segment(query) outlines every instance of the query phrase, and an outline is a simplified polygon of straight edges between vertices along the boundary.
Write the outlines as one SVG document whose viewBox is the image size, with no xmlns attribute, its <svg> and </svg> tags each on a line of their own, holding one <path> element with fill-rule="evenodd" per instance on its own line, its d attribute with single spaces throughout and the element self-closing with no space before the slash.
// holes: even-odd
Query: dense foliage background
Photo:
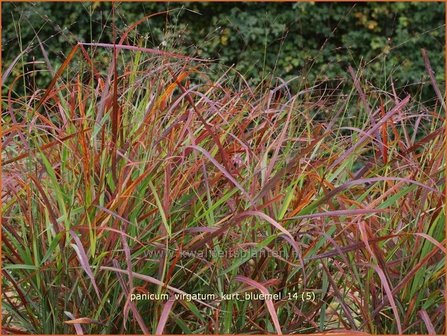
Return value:
<svg viewBox="0 0 447 336">
<path fill-rule="evenodd" d="M 411 92 L 414 85 L 428 79 L 420 52 L 421 48 L 427 48 L 438 82 L 444 83 L 444 17 L 445 5 L 441 3 L 373 3 L 131 3 L 122 3 L 116 6 L 117 28 L 123 30 L 125 22 L 131 24 L 145 15 L 171 9 L 170 15 L 160 15 L 139 26 L 138 32 L 131 36 L 132 43 L 153 47 L 166 48 L 213 59 L 227 66 L 233 65 L 253 84 L 257 84 L 270 74 L 287 79 L 299 75 L 311 80 L 346 76 L 346 69 L 349 64 L 356 69 L 363 68 L 368 72 L 367 77 L 376 87 L 383 87 L 392 79 L 398 88 L 409 85 L 405 90 Z M 37 31 L 54 67 L 61 63 L 65 54 L 76 41 L 93 41 L 110 42 L 112 38 L 112 22 L 111 3 L 53 3 L 3 3 L 2 25 L 3 29 L 3 63 L 5 68 L 31 42 L 35 48 L 40 48 L 36 36 Z M 50 77 L 49 73 L 40 79 L 43 85 Z M 24 54 L 25 61 L 32 61 L 31 57 Z M 104 53 L 104 63 L 111 56 Z"/>
</svg>

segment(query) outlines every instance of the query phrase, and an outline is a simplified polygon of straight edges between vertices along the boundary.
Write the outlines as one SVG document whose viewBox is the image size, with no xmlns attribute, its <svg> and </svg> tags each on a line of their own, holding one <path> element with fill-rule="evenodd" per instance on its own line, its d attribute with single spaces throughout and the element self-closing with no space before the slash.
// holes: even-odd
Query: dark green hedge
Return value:
<svg viewBox="0 0 447 336">
<path fill-rule="evenodd" d="M 237 69 L 256 85 L 264 77 L 272 74 L 286 78 L 301 75 L 311 80 L 346 76 L 346 67 L 350 64 L 355 68 L 364 67 L 369 80 L 379 87 L 389 84 L 390 74 L 398 87 L 427 80 L 420 49 L 427 48 L 437 78 L 443 86 L 444 79 L 444 17 L 445 5 L 441 3 L 218 3 L 120 3 L 116 9 L 117 26 L 121 29 L 145 15 L 170 8 L 175 10 L 169 16 L 161 15 L 138 27 L 138 33 L 131 36 L 132 43 L 145 43 L 149 46 L 172 49 L 218 60 L 225 65 L 235 64 Z M 25 56 L 30 60 L 33 55 L 41 59 L 40 49 L 36 44 L 35 31 L 44 43 L 54 67 L 61 63 L 64 55 L 77 40 L 111 42 L 111 3 L 54 3 L 3 3 L 3 18 L 3 63 L 5 69 L 29 42 L 34 41 L 35 45 L 34 51 Z M 410 85 L 405 90 L 412 90 Z"/>
</svg>

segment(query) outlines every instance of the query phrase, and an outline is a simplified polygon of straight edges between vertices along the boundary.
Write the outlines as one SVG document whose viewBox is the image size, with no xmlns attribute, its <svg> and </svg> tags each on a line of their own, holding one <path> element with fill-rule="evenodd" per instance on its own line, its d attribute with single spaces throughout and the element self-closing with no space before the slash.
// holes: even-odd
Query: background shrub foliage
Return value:
<svg viewBox="0 0 447 336">
<path fill-rule="evenodd" d="M 148 14 L 173 9 L 169 14 L 155 17 L 139 27 L 133 38 L 133 42 L 152 47 L 166 48 L 213 59 L 227 66 L 233 66 L 254 84 L 258 84 L 269 73 L 286 79 L 299 75 L 311 80 L 346 76 L 346 69 L 349 64 L 357 69 L 365 67 L 368 79 L 379 88 L 392 79 L 398 88 L 412 84 L 404 90 L 412 93 L 415 84 L 428 79 L 420 52 L 421 47 L 429 50 L 431 62 L 438 81 L 444 83 L 444 3 L 365 3 L 206 3 L 123 3 L 116 7 L 117 27 L 121 29 Z M 112 42 L 111 3 L 64 3 L 63 11 L 60 3 L 3 3 L 3 59 L 6 67 L 17 55 L 17 50 L 22 50 L 32 41 L 35 48 L 39 47 L 35 37 L 38 33 L 54 65 L 63 61 L 64 55 L 76 41 Z M 49 81 L 50 73 L 37 80 Z M 103 61 L 108 61 L 106 52 Z"/>
</svg>

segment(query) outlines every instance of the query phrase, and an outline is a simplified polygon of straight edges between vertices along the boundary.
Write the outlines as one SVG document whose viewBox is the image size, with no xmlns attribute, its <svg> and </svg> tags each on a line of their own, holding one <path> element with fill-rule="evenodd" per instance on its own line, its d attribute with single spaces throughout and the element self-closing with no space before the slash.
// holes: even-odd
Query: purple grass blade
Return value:
<svg viewBox="0 0 447 336">
<path fill-rule="evenodd" d="M 319 213 L 305 215 L 301 215 L 287 218 L 284 218 L 283 221 L 294 219 L 316 218 L 325 217 L 351 216 L 356 215 L 363 215 L 377 213 L 388 212 L 388 210 L 386 209 L 350 209 L 348 210 L 338 210 L 330 211 Z"/>
<path fill-rule="evenodd" d="M 99 299 L 101 299 L 101 297 L 100 292 L 98 288 L 92 271 L 86 254 L 83 246 L 82 243 L 79 238 L 73 230 L 69 231 L 76 244 L 77 248 L 75 248 L 76 253 L 78 257 L 80 263 L 82 267 L 92 282 L 92 284 Z"/>
<path fill-rule="evenodd" d="M 192 148 L 200 152 L 206 156 L 225 176 L 225 177 L 233 183 L 252 204 L 253 204 L 253 202 L 249 194 L 245 190 L 224 167 L 213 158 L 210 153 L 203 148 L 195 145 L 190 145 L 192 146 L 187 146 L 188 148 Z"/>
<path fill-rule="evenodd" d="M 2 76 L 2 82 L 3 86 L 6 80 L 9 76 L 12 70 L 16 64 L 21 58 L 24 54 L 28 53 L 31 49 L 29 46 L 23 50 L 12 62 L 4 72 Z"/>
<path fill-rule="evenodd" d="M 397 306 L 395 302 L 392 290 L 384 272 L 383 271 L 379 266 L 373 265 L 373 266 L 380 278 L 385 291 L 390 303 L 396 322 L 399 334 L 402 334 L 402 327 Z"/>
<path fill-rule="evenodd" d="M 424 322 L 426 327 L 429 334 L 430 335 L 435 335 L 437 334 L 433 325 L 426 310 L 425 309 L 421 309 L 418 313 L 418 314 Z"/>
<path fill-rule="evenodd" d="M 77 335 L 84 335 L 84 333 L 80 323 L 69 323 L 72 324 L 75 329 Z M 72 320 L 76 320 L 72 313 L 65 311 L 65 315 L 69 317 Z"/>
<path fill-rule="evenodd" d="M 125 305 L 125 309 L 130 309 L 132 312 L 136 320 L 144 334 L 150 334 L 149 330 L 145 324 L 143 319 L 140 314 L 134 302 L 133 303 L 130 299 L 129 293 L 130 294 L 129 290 L 126 286 L 125 282 L 121 273 L 117 273 L 118 280 L 122 289 L 123 289 L 125 296 L 127 297 Z M 119 263 L 115 260 L 111 261 L 115 267 L 119 269 Z M 123 324 L 127 323 L 126 322 L 126 319 L 124 319 Z"/>
<path fill-rule="evenodd" d="M 169 314 L 175 301 L 175 300 L 171 294 L 171 298 L 164 304 L 157 327 L 155 335 L 162 335 L 169 316 Z"/>
<path fill-rule="evenodd" d="M 282 335 L 282 333 L 278 317 L 272 300 L 267 298 L 266 297 L 265 301 L 268 310 L 270 314 L 277 333 L 278 335 Z M 266 295 L 270 294 L 269 293 L 267 289 L 263 285 L 256 281 L 251 279 L 244 276 L 237 276 L 236 275 L 235 280 L 241 282 L 248 284 L 248 285 L 257 289 L 262 293 Z"/>
</svg>

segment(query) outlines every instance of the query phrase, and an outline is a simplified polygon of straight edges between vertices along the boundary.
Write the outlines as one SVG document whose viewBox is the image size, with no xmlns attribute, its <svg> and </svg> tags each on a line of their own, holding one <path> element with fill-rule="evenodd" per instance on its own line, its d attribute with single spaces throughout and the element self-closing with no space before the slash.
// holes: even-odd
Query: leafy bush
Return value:
<svg viewBox="0 0 447 336">
<path fill-rule="evenodd" d="M 144 43 L 152 47 L 162 47 L 167 44 L 180 52 L 216 60 L 228 66 L 233 65 L 253 84 L 258 84 L 265 78 L 272 75 L 288 79 L 298 75 L 307 76 L 311 80 L 333 78 L 345 75 L 347 66 L 367 68 L 367 78 L 377 86 L 387 85 L 392 77 L 397 87 L 409 86 L 404 90 L 414 93 L 414 84 L 427 79 L 420 51 L 421 47 L 431 51 L 432 65 L 438 81 L 444 85 L 444 23 L 445 3 L 388 3 L 366 2 L 362 3 L 200 3 L 122 3 L 116 8 L 117 26 L 123 30 L 127 22 L 133 22 L 151 13 L 175 9 L 168 17 L 156 17 L 139 27 L 135 35 L 146 39 Z M 36 32 L 37 30 L 54 65 L 60 64 L 63 56 L 76 41 L 88 42 L 93 41 L 112 42 L 111 23 L 111 3 L 20 3 L 3 3 L 3 58 L 6 66 L 17 56 L 15 51 L 23 49 L 28 42 L 33 41 L 37 49 Z"/>
</svg>

